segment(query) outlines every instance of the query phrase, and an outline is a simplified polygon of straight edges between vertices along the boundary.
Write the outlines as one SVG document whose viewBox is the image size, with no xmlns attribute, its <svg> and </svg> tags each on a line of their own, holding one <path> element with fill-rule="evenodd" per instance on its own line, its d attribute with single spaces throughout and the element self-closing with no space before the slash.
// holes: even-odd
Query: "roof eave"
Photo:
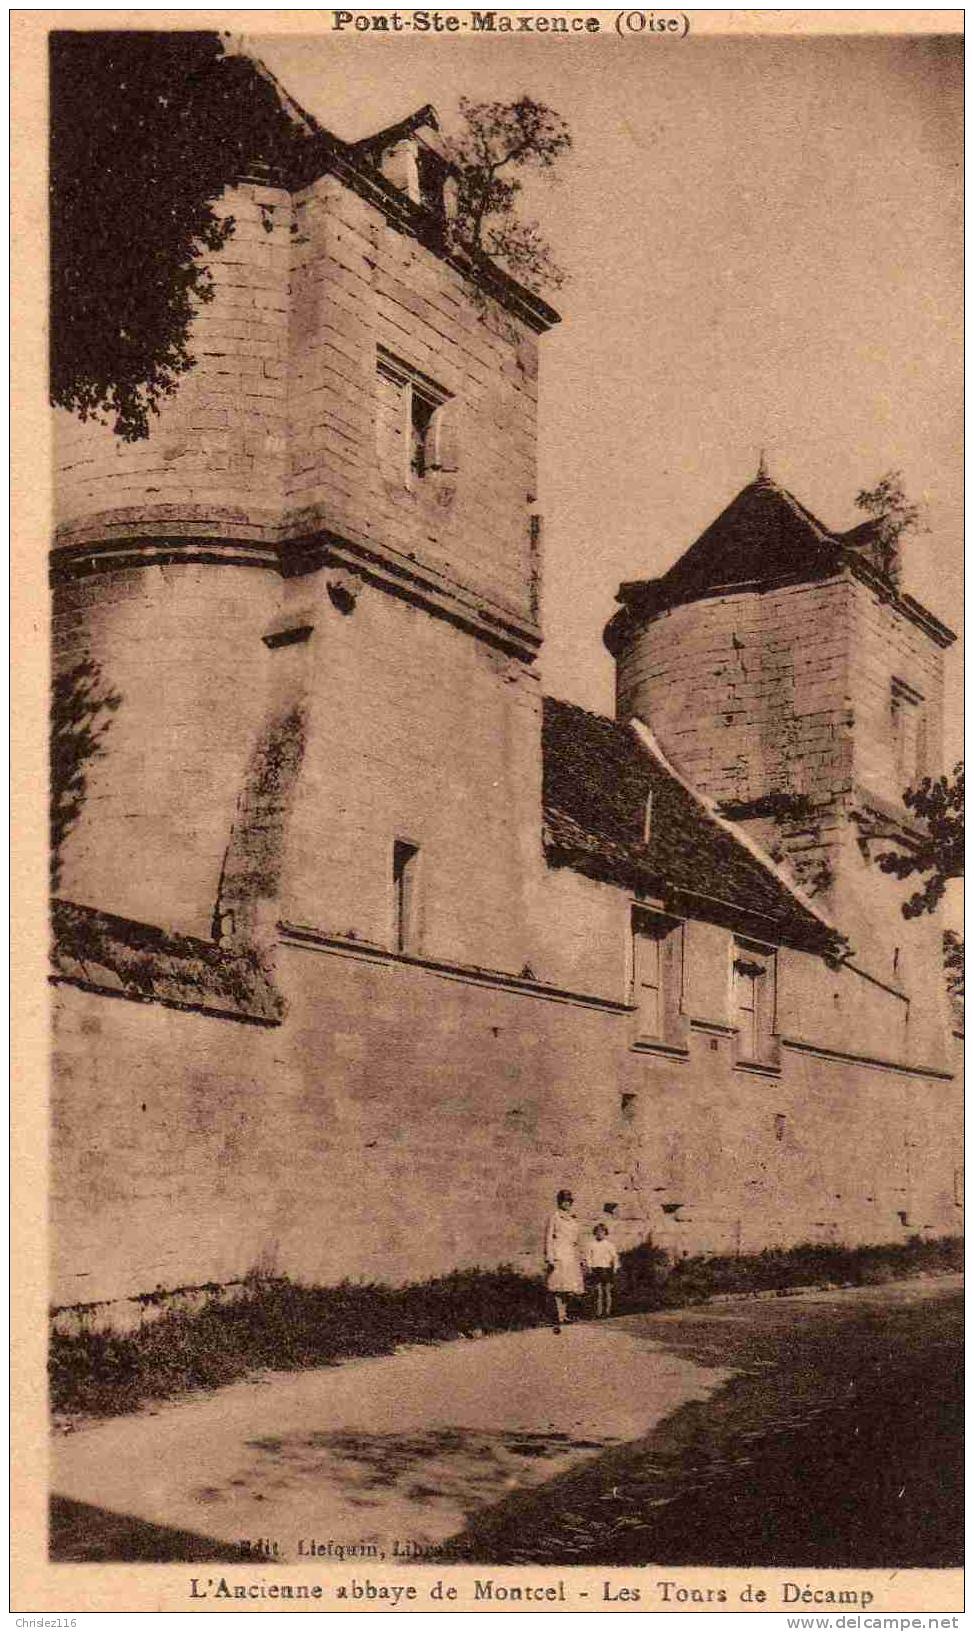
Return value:
<svg viewBox="0 0 974 1632">
<path fill-rule="evenodd" d="M 829 949 L 834 954 L 850 955 L 850 949 L 846 938 L 816 904 L 785 872 L 752 837 L 736 824 L 722 816 L 712 800 L 680 775 L 669 760 L 651 729 L 641 720 L 635 717 L 629 721 L 630 728 L 643 748 L 660 766 L 699 806 L 710 820 L 756 860 L 795 904 L 800 917 L 809 922 L 809 929 L 813 938 L 821 943 L 821 950 Z"/>
</svg>

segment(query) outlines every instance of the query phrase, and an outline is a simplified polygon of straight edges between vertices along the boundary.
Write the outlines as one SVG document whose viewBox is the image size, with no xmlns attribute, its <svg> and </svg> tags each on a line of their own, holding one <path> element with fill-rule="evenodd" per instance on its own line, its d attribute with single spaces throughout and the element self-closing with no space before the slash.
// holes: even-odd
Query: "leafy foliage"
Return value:
<svg viewBox="0 0 974 1632">
<path fill-rule="evenodd" d="M 894 572 L 899 541 L 908 532 L 928 532 L 921 507 L 910 502 L 906 495 L 901 472 L 894 469 L 883 474 L 874 489 L 863 489 L 856 495 L 855 504 L 874 522 L 876 547 L 882 569 L 890 576 Z"/>
<path fill-rule="evenodd" d="M 956 932 L 949 929 L 944 932 L 943 945 L 944 964 L 948 989 L 954 996 L 964 997 L 964 939 Z"/>
<path fill-rule="evenodd" d="M 244 1019 L 273 1025 L 282 1018 L 283 1002 L 273 983 L 270 972 L 255 948 L 240 947 L 230 950 L 217 944 L 63 900 L 52 901 L 53 968 L 62 978 L 75 979 L 80 964 L 89 984 L 138 1001 L 153 1000 L 203 1012 L 229 1013 Z"/>
<path fill-rule="evenodd" d="M 50 44 L 51 96 L 50 198 L 51 204 L 51 396 L 53 403 L 88 418 L 110 422 L 119 437 L 131 442 L 148 436 L 149 418 L 193 365 L 189 333 L 196 309 L 213 298 L 213 281 L 204 257 L 222 248 L 235 230 L 232 217 L 220 218 L 212 206 L 227 185 L 244 174 L 255 160 L 272 160 L 286 140 L 277 93 L 248 58 L 227 52 L 219 35 L 207 32 L 93 32 L 53 31 Z"/>
<path fill-rule="evenodd" d="M 181 1288 L 185 1309 L 161 1307 L 180 1294 L 148 1293 L 138 1301 L 162 1312 L 131 1334 L 85 1329 L 83 1308 L 77 1333 L 54 1332 L 48 1355 L 52 1407 L 62 1411 L 110 1415 L 134 1410 L 146 1399 L 172 1396 L 188 1389 L 220 1387 L 260 1368 L 283 1370 L 334 1364 L 354 1356 L 388 1354 L 400 1343 L 433 1343 L 537 1326 L 550 1318 L 549 1300 L 541 1282 L 504 1265 L 494 1270 L 468 1269 L 400 1288 L 347 1282 L 331 1287 L 301 1286 L 287 1279 L 254 1275 L 235 1287 Z M 792 1286 L 877 1283 L 900 1276 L 951 1271 L 963 1267 L 963 1243 L 955 1239 L 923 1240 L 913 1237 L 908 1242 L 853 1248 L 806 1244 L 750 1256 L 686 1258 L 671 1266 L 667 1253 L 649 1241 L 623 1254 L 620 1309 L 630 1311 L 685 1306 L 722 1294 L 779 1291 Z M 100 1306 L 90 1304 L 87 1311 L 94 1325 Z"/>
<path fill-rule="evenodd" d="M 955 766 L 951 777 L 925 778 L 915 787 L 907 790 L 903 796 L 905 804 L 925 823 L 926 831 L 908 848 L 880 854 L 877 858 L 881 870 L 903 880 L 916 874 L 929 874 L 924 883 L 903 905 L 903 916 L 910 918 L 935 909 L 944 895 L 947 881 L 964 875 L 964 765 L 959 761 Z"/>
<path fill-rule="evenodd" d="M 103 739 L 122 700 L 118 694 L 103 688 L 99 666 L 87 657 L 65 673 L 54 677 L 51 698 L 50 776 L 50 873 L 52 891 L 59 887 L 64 842 L 79 817 L 87 791 L 87 770 L 92 761 L 104 755 Z"/>
<path fill-rule="evenodd" d="M 518 173 L 525 170 L 548 170 L 571 148 L 572 138 L 561 115 L 525 94 L 512 103 L 490 102 L 478 103 L 462 97 L 459 105 L 466 129 L 449 144 L 450 156 L 461 172 L 455 231 L 459 240 L 499 261 L 525 285 L 537 291 L 546 286 L 560 287 L 564 278 L 537 223 L 519 219 L 516 206 L 524 187 Z"/>
</svg>

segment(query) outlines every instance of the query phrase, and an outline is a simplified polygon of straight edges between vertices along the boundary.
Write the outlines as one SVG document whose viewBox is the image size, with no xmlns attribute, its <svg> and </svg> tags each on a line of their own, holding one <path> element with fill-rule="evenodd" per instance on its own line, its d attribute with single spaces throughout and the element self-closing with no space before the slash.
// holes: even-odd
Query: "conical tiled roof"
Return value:
<svg viewBox="0 0 974 1632">
<path fill-rule="evenodd" d="M 765 474 L 749 483 L 666 573 L 658 579 L 620 585 L 619 597 L 625 604 L 645 598 L 643 591 L 654 591 L 653 599 L 667 605 L 694 599 L 720 589 L 746 585 L 753 586 L 790 577 L 814 576 L 835 569 L 838 539 L 794 497 Z"/>
<path fill-rule="evenodd" d="M 716 594 L 766 589 L 778 584 L 807 581 L 829 576 L 847 566 L 876 585 L 941 645 L 949 644 L 953 633 L 911 597 L 901 593 L 877 547 L 877 523 L 871 519 L 844 533 L 830 531 L 803 504 L 766 474 L 763 463 L 758 475 L 733 500 L 663 576 L 621 583 L 616 599 L 623 604 L 606 626 L 605 642 L 615 654 L 634 622 L 672 607 Z"/>
</svg>

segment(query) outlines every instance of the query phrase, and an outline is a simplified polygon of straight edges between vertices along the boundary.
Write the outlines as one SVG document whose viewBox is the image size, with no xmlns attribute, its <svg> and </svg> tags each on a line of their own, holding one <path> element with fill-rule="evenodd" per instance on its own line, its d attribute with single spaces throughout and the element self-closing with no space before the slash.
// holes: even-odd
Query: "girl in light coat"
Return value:
<svg viewBox="0 0 974 1632">
<path fill-rule="evenodd" d="M 556 1320 L 554 1331 L 558 1334 L 567 1318 L 567 1296 L 580 1296 L 585 1292 L 579 1245 L 580 1225 L 572 1213 L 573 1197 L 570 1191 L 562 1190 L 557 1193 L 556 1209 L 549 1218 L 546 1229 L 544 1252 L 547 1275 L 547 1286 L 554 1299 Z"/>
</svg>

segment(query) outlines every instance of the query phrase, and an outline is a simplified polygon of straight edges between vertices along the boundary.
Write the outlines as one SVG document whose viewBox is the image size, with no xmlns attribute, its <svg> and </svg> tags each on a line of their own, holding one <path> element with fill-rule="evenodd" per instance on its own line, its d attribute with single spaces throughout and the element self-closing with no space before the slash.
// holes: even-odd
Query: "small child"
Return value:
<svg viewBox="0 0 974 1632">
<path fill-rule="evenodd" d="M 586 1254 L 586 1261 L 595 1290 L 596 1298 L 595 1314 L 599 1319 L 611 1316 L 615 1278 L 619 1265 L 618 1251 L 610 1238 L 606 1224 L 600 1221 L 595 1226 Z"/>
</svg>

